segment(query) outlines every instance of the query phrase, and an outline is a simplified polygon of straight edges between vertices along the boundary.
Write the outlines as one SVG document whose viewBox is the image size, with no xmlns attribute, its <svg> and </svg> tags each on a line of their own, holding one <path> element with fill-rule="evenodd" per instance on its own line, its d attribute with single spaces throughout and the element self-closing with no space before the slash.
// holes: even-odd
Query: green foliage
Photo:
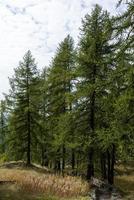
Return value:
<svg viewBox="0 0 134 200">
<path fill-rule="evenodd" d="M 133 18 L 134 6 L 133 1 L 126 1 L 126 10 L 120 15 L 112 18 L 107 11 L 103 11 L 99 5 L 95 5 L 91 13 L 86 15 L 82 22 L 78 44 L 75 51 L 73 38 L 69 34 L 59 45 L 49 67 L 43 69 L 41 73 L 38 72 L 34 59 L 29 50 L 25 55 L 22 62 L 20 62 L 18 67 L 14 71 L 14 76 L 9 79 L 10 85 L 10 90 L 5 100 L 1 102 L 0 109 L 0 144 L 1 160 L 12 159 L 16 160 L 21 159 L 27 160 L 28 165 L 32 161 L 51 167 L 64 173 L 64 167 L 70 168 L 72 164 L 72 171 L 79 173 L 81 167 L 88 165 L 89 173 L 95 165 L 95 171 L 101 168 L 102 178 L 107 178 L 110 183 L 114 170 L 114 164 L 119 159 L 132 159 L 134 154 L 134 82 L 134 61 L 133 52 L 134 46 L 133 29 L 134 23 Z M 120 0 L 119 4 L 124 2 Z"/>
<path fill-rule="evenodd" d="M 0 164 L 1 164 L 8 161 L 9 159 L 7 154 L 5 153 L 1 154 L 0 155 Z"/>
<path fill-rule="evenodd" d="M 19 67 L 15 69 L 15 74 L 10 80 L 10 84 L 11 88 L 10 93 L 8 96 L 9 107 L 13 108 L 13 112 L 10 113 L 9 118 L 9 123 L 10 135 L 9 133 L 10 146 L 9 150 L 11 154 L 12 151 L 17 153 L 17 155 L 16 159 L 21 159 L 23 155 L 25 159 L 25 153 L 30 153 L 32 140 L 36 138 L 36 129 L 38 122 L 38 110 L 36 101 L 38 101 L 38 91 L 36 87 L 37 87 L 38 83 L 38 73 L 34 59 L 33 59 L 30 51 L 28 51 L 25 55 L 22 62 L 19 63 Z"/>
<path fill-rule="evenodd" d="M 78 106 L 81 114 L 82 119 L 82 128 L 83 128 L 82 132 L 84 132 L 86 137 L 87 142 L 87 135 L 89 138 L 89 143 L 90 144 L 86 143 L 89 147 L 90 145 L 95 146 L 96 130 L 101 129 L 100 132 L 104 129 L 107 123 L 105 117 L 106 107 L 104 104 L 106 100 L 108 95 L 107 90 L 108 74 L 110 71 L 109 56 L 112 56 L 112 46 L 109 44 L 111 39 L 112 33 L 112 22 L 109 15 L 106 11 L 102 11 L 102 9 L 100 6 L 96 5 L 94 9 L 90 15 L 86 15 L 85 19 L 84 19 L 82 24 L 83 26 L 81 30 L 81 38 L 79 43 L 78 54 L 78 61 L 79 65 L 78 68 L 78 72 L 80 79 L 78 86 L 77 92 L 79 97 L 79 104 Z M 85 127 L 84 125 L 85 122 Z"/>
</svg>

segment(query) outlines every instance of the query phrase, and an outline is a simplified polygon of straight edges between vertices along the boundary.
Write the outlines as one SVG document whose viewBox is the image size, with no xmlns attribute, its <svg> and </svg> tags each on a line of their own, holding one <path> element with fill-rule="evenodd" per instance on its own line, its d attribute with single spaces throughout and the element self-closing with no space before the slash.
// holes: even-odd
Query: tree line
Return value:
<svg viewBox="0 0 134 200">
<path fill-rule="evenodd" d="M 134 1 L 126 1 L 126 9 L 122 14 L 113 17 L 108 12 L 103 10 L 99 5 L 95 5 L 91 13 L 86 15 L 82 22 L 78 43 L 75 47 L 73 38 L 69 35 L 59 44 L 55 54 L 51 61 L 50 65 L 46 67 L 40 72 L 30 50 L 26 53 L 16 69 L 14 69 L 14 75 L 9 79 L 10 87 L 9 93 L 5 95 L 5 99 L 1 101 L 0 108 L 0 144 L 1 160 L 5 161 L 16 160 L 25 160 L 28 166 L 35 162 L 52 169 L 57 173 L 64 173 L 69 172 L 75 175 L 84 174 L 89 181 L 92 176 L 100 175 L 105 180 L 112 184 L 114 183 L 114 166 L 119 160 L 126 161 L 133 158 L 134 154 L 134 55 Z M 123 3 L 120 0 L 119 4 Z"/>
</svg>

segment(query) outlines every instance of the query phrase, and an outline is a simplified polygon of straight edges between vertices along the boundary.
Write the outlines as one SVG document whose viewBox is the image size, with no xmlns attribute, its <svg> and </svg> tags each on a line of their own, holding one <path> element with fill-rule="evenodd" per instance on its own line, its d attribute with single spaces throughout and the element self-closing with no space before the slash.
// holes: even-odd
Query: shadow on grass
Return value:
<svg viewBox="0 0 134 200">
<path fill-rule="evenodd" d="M 130 200 L 134 199 L 134 175 L 125 176 L 124 174 L 124 176 L 116 177 L 115 180 L 115 184 L 123 193 L 125 197 L 128 197 L 125 199 L 132 199 Z"/>
<path fill-rule="evenodd" d="M 12 184 L 13 185 L 9 184 L 5 184 L 7 185 L 0 185 L 0 200 L 48 200 L 46 199 L 45 199 L 36 195 L 32 194 L 27 194 L 24 192 L 20 191 L 18 187 L 16 185 Z"/>
</svg>

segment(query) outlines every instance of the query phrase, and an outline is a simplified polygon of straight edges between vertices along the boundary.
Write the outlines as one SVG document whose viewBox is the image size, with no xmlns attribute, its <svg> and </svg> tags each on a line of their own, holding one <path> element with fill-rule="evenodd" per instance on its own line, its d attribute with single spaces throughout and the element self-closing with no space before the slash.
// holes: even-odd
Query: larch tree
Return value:
<svg viewBox="0 0 134 200">
<path fill-rule="evenodd" d="M 134 139 L 133 134 L 133 119 L 134 121 L 133 112 L 134 101 L 133 97 L 134 93 L 133 87 L 134 81 L 134 72 L 133 68 L 134 64 L 134 0 L 129 0 L 131 1 L 119 1 L 126 4 L 126 8 L 125 11 L 118 16 L 115 17 L 115 21 L 114 28 L 116 35 L 116 40 L 120 41 L 119 45 L 117 47 L 117 51 L 116 55 L 117 65 L 115 72 L 115 76 L 116 82 L 120 83 L 119 89 L 118 96 L 116 96 L 115 105 L 116 113 L 115 117 L 116 125 L 118 131 L 116 132 L 120 133 L 119 145 L 120 155 L 122 155 L 122 158 L 132 157 L 134 153 L 133 150 L 133 143 Z"/>
<path fill-rule="evenodd" d="M 70 105 L 71 103 L 68 97 L 69 97 L 72 90 L 73 73 L 74 63 L 74 46 L 72 37 L 68 35 L 64 40 L 60 43 L 52 62 L 50 69 L 48 80 L 48 86 L 50 98 L 49 99 L 49 107 L 48 109 L 50 117 L 50 120 L 52 120 L 51 127 L 51 131 L 52 131 L 54 145 L 56 147 L 57 145 L 56 155 L 55 168 L 63 171 L 65 167 L 66 153 L 66 146 L 68 134 L 68 131 L 66 125 L 66 115 L 70 110 Z"/>
<path fill-rule="evenodd" d="M 10 133 L 9 138 L 11 141 L 10 145 L 14 151 L 18 154 L 20 159 L 22 158 L 22 156 L 26 157 L 27 162 L 27 166 L 31 164 L 31 154 L 32 142 L 36 137 L 36 129 L 38 122 L 38 115 L 37 104 L 38 90 L 37 86 L 38 80 L 38 73 L 34 58 L 32 56 L 30 51 L 28 51 L 25 55 L 22 62 L 20 62 L 18 67 L 15 69 L 15 73 L 13 77 L 11 78 L 10 79 L 10 93 L 8 96 L 8 102 L 10 102 L 10 106 L 12 109 L 12 111 L 10 115 L 9 120 Z"/>
<path fill-rule="evenodd" d="M 110 45 L 111 38 L 112 32 L 112 23 L 109 15 L 106 11 L 102 11 L 102 8 L 97 4 L 90 15 L 87 14 L 82 22 L 81 35 L 79 44 L 78 49 L 78 70 L 79 78 L 80 82 L 78 86 L 78 93 L 81 93 L 79 100 L 85 120 L 84 125 L 85 129 L 83 131 L 86 137 L 86 141 L 88 141 L 87 148 L 87 179 L 90 179 L 94 174 L 94 161 L 96 142 L 96 132 L 101 128 L 101 123 L 103 119 L 102 112 L 105 113 L 101 104 L 103 97 L 107 95 L 106 89 L 106 85 L 107 75 L 110 69 L 110 54 L 112 50 L 112 45 Z"/>
<path fill-rule="evenodd" d="M 7 127 L 8 123 L 7 125 L 7 115 L 6 104 L 5 100 L 1 100 L 0 105 L 0 151 L 2 154 L 5 153 L 7 149 L 6 150 L 6 145 L 7 131 L 8 133 Z"/>
</svg>

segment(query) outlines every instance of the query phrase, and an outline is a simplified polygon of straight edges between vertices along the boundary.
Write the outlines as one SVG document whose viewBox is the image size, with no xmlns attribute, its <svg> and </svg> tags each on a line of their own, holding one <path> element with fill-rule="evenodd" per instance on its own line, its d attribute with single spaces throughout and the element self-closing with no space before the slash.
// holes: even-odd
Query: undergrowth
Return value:
<svg viewBox="0 0 134 200">
<path fill-rule="evenodd" d="M 67 198 L 83 196 L 87 195 L 87 194 L 89 190 L 89 186 L 87 182 L 82 180 L 83 179 L 69 176 L 62 177 L 62 176 L 47 174 L 39 173 L 32 170 L 23 170 L 11 169 L 13 170 L 7 169 L 1 169 L 0 172 L 0 180 L 3 181 L 9 181 L 14 182 L 15 185 L 16 183 L 16 187 L 19 186 L 21 190 L 30 193 L 41 193 L 45 195 L 50 196 L 48 195 L 55 196 L 65 198 Z"/>
</svg>

